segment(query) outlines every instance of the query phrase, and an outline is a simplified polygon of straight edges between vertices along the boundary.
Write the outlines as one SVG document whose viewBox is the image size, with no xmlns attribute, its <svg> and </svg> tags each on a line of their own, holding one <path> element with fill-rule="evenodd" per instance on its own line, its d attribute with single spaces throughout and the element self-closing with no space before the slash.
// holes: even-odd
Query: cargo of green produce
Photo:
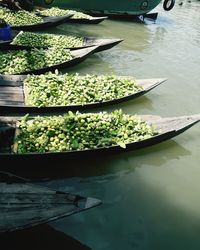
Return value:
<svg viewBox="0 0 200 250">
<path fill-rule="evenodd" d="M 18 132 L 15 141 L 15 149 L 16 153 L 21 154 L 36 152 L 42 153 L 49 152 L 60 152 L 76 150 L 94 149 L 104 147 L 108 147 L 117 145 L 125 149 L 126 144 L 147 139 L 157 134 L 155 129 L 137 116 L 123 114 L 121 110 L 116 110 L 111 113 L 104 112 L 96 113 L 80 113 L 78 112 L 74 113 L 70 111 L 63 115 L 58 116 L 42 117 L 38 116 L 34 118 L 30 118 L 26 116 L 20 121 L 18 122 L 17 126 Z"/>
<path fill-rule="evenodd" d="M 66 62 L 73 58 L 73 55 L 71 55 L 70 51 L 65 49 L 61 48 L 55 46 L 48 49 L 40 49 L 34 48 L 30 50 L 18 50 L 0 51 L 0 62 L 1 60 L 0 69 L 0 74 L 17 74 L 27 72 L 34 70 L 40 69 L 51 66 Z"/>
<path fill-rule="evenodd" d="M 39 13 L 45 16 L 62 16 L 70 14 L 73 14 L 72 19 L 89 19 L 93 18 L 89 15 L 85 14 L 84 13 L 73 10 L 67 9 L 61 9 L 57 7 L 53 7 L 48 9 L 43 10 L 39 10 Z"/>
<path fill-rule="evenodd" d="M 26 91 L 26 100 L 25 104 L 29 106 L 45 107 L 50 106 L 84 105 L 90 103 L 104 102 L 122 98 L 129 95 L 133 95 L 135 93 L 143 90 L 142 86 L 137 85 L 133 79 L 122 78 L 112 75 L 92 75 L 88 74 L 84 76 L 77 74 L 71 75 L 67 74 L 63 74 L 53 73 L 50 72 L 42 75 L 31 75 L 26 78 L 24 82 L 25 87 Z"/>
<path fill-rule="evenodd" d="M 79 47 L 83 46 L 84 42 L 84 38 L 83 37 L 60 35 L 50 34 L 46 33 L 44 34 L 40 33 L 26 32 L 20 32 L 14 39 L 12 43 L 12 44 L 17 45 L 29 46 L 36 47 L 46 47 L 55 46 L 65 48 L 69 47 L 67 48 Z"/>
<path fill-rule="evenodd" d="M 39 16 L 38 17 L 35 13 L 26 11 L 24 10 L 15 11 L 15 12 L 8 9 L 0 6 L 0 18 L 5 20 L 6 22 L 7 23 L 12 26 L 24 26 L 29 25 L 38 24 L 43 22 L 43 18 Z"/>
</svg>

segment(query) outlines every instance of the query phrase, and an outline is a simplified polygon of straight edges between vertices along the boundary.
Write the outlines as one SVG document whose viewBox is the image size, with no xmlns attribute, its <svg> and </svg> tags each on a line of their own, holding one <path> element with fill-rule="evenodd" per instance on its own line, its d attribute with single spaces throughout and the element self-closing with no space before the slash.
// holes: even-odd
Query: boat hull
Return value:
<svg viewBox="0 0 200 250">
<path fill-rule="evenodd" d="M 35 226 L 51 222 L 52 221 L 84 211 L 101 204 L 101 201 L 97 199 L 89 197 L 85 197 L 55 190 L 42 186 L 32 184 L 27 180 L 5 172 L 0 172 L 0 234 L 2 233 L 25 229 Z"/>
<path fill-rule="evenodd" d="M 145 14 L 149 12 L 157 6 L 161 1 L 162 0 L 131 0 L 133 1 L 127 0 L 109 0 L 111 1 L 103 0 L 99 1 L 93 0 L 87 1 L 89 0 L 75 0 L 77 1 L 71 0 L 45 0 L 41 1 L 37 0 L 35 2 L 36 5 L 46 7 L 51 7 L 56 6 L 62 8 L 66 8 L 79 9 L 93 12 L 98 11 L 104 13 L 104 14 L 109 13 L 114 13 L 118 14 L 123 13 L 129 13 L 133 15 L 140 15 Z"/>
</svg>

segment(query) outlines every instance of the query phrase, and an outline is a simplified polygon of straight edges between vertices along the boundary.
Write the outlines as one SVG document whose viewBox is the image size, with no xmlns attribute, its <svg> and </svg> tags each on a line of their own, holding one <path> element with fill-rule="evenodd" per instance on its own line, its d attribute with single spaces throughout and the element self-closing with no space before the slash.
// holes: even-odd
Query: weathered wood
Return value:
<svg viewBox="0 0 200 250">
<path fill-rule="evenodd" d="M 105 39 L 107 38 L 102 39 L 91 37 L 85 37 L 84 47 L 85 46 L 98 46 L 98 47 L 95 51 L 94 53 L 102 51 L 109 49 L 110 49 L 116 45 L 122 42 L 124 40 L 120 39 Z"/>
<path fill-rule="evenodd" d="M 12 105 L 17 107 L 18 106 L 24 106 L 24 97 L 23 88 L 21 87 L 16 87 L 4 86 L 0 86 L 0 104 L 1 106 L 5 106 Z"/>
<path fill-rule="evenodd" d="M 168 79 L 163 78 L 160 78 L 156 79 L 138 79 L 138 80 L 136 79 L 137 84 L 143 87 L 145 91 L 151 90 L 161 84 L 167 80 Z"/>
<path fill-rule="evenodd" d="M 25 183 L 15 184 L 0 183 L 0 232 L 12 231 L 29 227 L 45 223 L 67 216 L 74 214 L 98 205 L 102 202 L 96 199 L 90 198 L 86 198 L 79 196 L 62 192 L 57 192 L 56 190 L 52 190 L 48 188 L 30 184 Z"/>
<path fill-rule="evenodd" d="M 180 117 L 164 118 L 157 116 L 142 116 L 142 118 L 148 122 L 150 124 L 154 125 L 160 132 L 161 133 L 165 133 L 182 131 L 182 129 L 186 129 L 192 126 L 198 122 L 200 121 L 200 114 L 197 115 L 185 116 Z"/>
</svg>

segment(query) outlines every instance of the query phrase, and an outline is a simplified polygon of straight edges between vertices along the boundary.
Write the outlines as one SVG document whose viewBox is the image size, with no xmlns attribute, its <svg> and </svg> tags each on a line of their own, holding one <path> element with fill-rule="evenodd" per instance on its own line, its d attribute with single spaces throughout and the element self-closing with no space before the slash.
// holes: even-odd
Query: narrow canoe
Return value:
<svg viewBox="0 0 200 250">
<path fill-rule="evenodd" d="M 55 220 L 86 210 L 101 204 L 100 200 L 88 197 L 88 198 L 77 195 L 72 194 L 54 190 L 38 185 L 34 185 L 30 183 L 12 183 L 12 177 L 7 176 L 6 181 L 3 181 L 5 174 L 0 172 L 0 180 L 1 178 L 0 187 L 0 233 L 9 232 L 23 229 L 46 223 Z"/>
<path fill-rule="evenodd" d="M 73 14 L 67 21 L 67 22 L 72 23 L 87 24 L 98 24 L 107 19 L 108 17 L 104 15 L 102 16 L 103 15 L 96 17 L 95 15 L 94 18 L 91 14 L 90 17 L 91 18 L 73 18 Z M 42 14 L 38 11 L 35 12 L 40 16 L 45 17 L 47 16 Z M 45 10 L 48 8 L 43 8 L 39 7 L 40 10 Z"/>
<path fill-rule="evenodd" d="M 103 38 L 87 37 L 83 37 L 84 41 L 83 42 L 83 46 L 75 47 L 66 47 L 66 49 L 72 49 L 70 50 L 79 49 L 90 47 L 93 46 L 98 46 L 98 47 L 94 52 L 94 53 L 110 49 L 116 45 L 123 41 L 123 39 L 107 38 Z M 13 32 L 13 35 L 12 40 L 4 41 L 0 41 L 0 49 L 7 48 L 5 49 L 9 49 L 11 47 L 17 49 L 25 49 L 30 47 L 32 46 L 15 45 L 11 44 L 13 40 L 20 32 L 16 31 L 17 32 Z M 48 48 L 45 46 L 39 46 L 39 45 L 35 47 L 38 48 Z M 21 32 L 23 32 L 22 30 Z M 67 38 L 67 35 L 66 36 Z"/>
<path fill-rule="evenodd" d="M 23 85 L 23 81 L 19 81 L 13 82 L 14 79 L 18 80 L 16 76 L 10 76 L 10 78 L 6 77 L 6 79 L 4 80 L 0 78 L 0 111 L 6 113 L 12 112 L 13 113 L 17 112 L 24 113 L 34 113 L 51 112 L 62 111 L 62 112 L 70 110 L 86 110 L 91 108 L 95 108 L 102 107 L 108 105 L 116 104 L 128 101 L 136 98 L 141 96 L 145 94 L 159 85 L 167 79 L 139 79 L 135 82 L 144 89 L 129 95 L 125 96 L 121 98 L 115 99 L 108 101 L 90 103 L 83 105 L 56 106 L 40 107 L 40 108 L 32 106 L 25 106 L 26 93 L 25 89 Z M 125 79 L 130 79 L 135 80 L 131 77 L 119 77 Z M 13 86 L 14 84 L 15 82 L 15 86 Z"/>
<path fill-rule="evenodd" d="M 75 65 L 85 60 L 90 54 L 94 53 L 95 50 L 98 49 L 98 46 L 93 46 L 89 47 L 75 50 L 70 50 L 70 53 L 74 56 L 72 59 L 62 63 L 53 65 L 54 66 L 49 66 L 39 69 L 28 71 L 22 72 L 18 74 L 15 75 L 17 75 L 22 74 L 20 75 L 27 74 L 41 74 L 50 71 L 54 71 L 57 69 L 67 68 Z M 8 51 L 11 50 L 21 50 L 11 46 L 7 46 L 9 47 L 0 48 L 0 50 Z M 30 51 L 30 47 L 26 49 Z"/>
<path fill-rule="evenodd" d="M 91 16 L 90 19 L 84 18 L 69 18 L 67 21 L 67 22 L 72 23 L 87 24 L 98 24 L 107 19 L 108 18 L 107 16 L 103 16 L 95 17 Z"/>
<path fill-rule="evenodd" d="M 12 146 L 14 142 L 15 130 L 17 119 L 16 117 L 9 118 L 4 117 L 0 118 L 0 136 L 1 140 L 0 147 L 0 160 L 8 159 L 19 160 L 28 160 L 29 162 L 32 160 L 45 160 L 49 161 L 62 158 L 64 159 L 77 158 L 83 157 L 101 156 L 130 151 L 154 145 L 172 138 L 178 135 L 191 127 L 200 121 L 200 114 L 196 115 L 164 118 L 158 116 L 143 115 L 138 116 L 145 120 L 149 124 L 154 126 L 157 128 L 158 134 L 148 139 L 143 140 L 126 144 L 126 149 L 119 146 L 113 146 L 105 148 L 90 149 L 84 150 L 75 150 L 63 152 L 37 153 L 18 154 L 12 153 Z"/>
</svg>

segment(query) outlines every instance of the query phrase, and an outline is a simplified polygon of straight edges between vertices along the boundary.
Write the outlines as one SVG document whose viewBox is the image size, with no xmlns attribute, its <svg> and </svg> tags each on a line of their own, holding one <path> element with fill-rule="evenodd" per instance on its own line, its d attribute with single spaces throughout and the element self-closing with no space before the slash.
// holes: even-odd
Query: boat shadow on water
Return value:
<svg viewBox="0 0 200 250">
<path fill-rule="evenodd" d="M 161 144 L 155 145 L 151 147 L 138 150 L 134 152 L 126 152 L 112 155 L 98 156 L 93 156 L 85 158 L 67 159 L 69 158 L 58 158 L 53 161 L 48 162 L 40 160 L 40 161 L 31 161 L 24 160 L 16 164 L 15 160 L 11 161 L 5 162 L 1 165 L 0 170 L 3 171 L 13 173 L 8 177 L 10 178 L 15 174 L 27 179 L 31 179 L 33 181 L 45 181 L 69 178 L 76 177 L 82 177 L 84 178 L 112 174 L 122 170 L 127 171 L 133 171 L 137 168 L 139 168 L 144 164 L 151 164 L 151 160 L 156 157 L 156 163 L 153 159 L 153 164 L 159 166 L 166 163 L 166 161 L 179 158 L 187 155 L 191 155 L 191 152 L 173 140 L 165 142 Z M 175 150 L 176 154 L 173 153 Z"/>
<path fill-rule="evenodd" d="M 43 249 L 54 250 L 58 249 L 60 250 L 64 249 L 75 250 L 88 250 L 92 249 L 84 245 L 75 239 L 67 235 L 62 232 L 56 230 L 52 227 L 48 225 L 41 225 L 33 228 L 28 228 L 30 229 L 16 231 L 8 233 L 4 233 L 0 234 L 0 237 L 1 247 L 2 245 L 4 250 L 9 250 L 13 249 L 18 250 L 18 249 L 23 250 L 28 250 L 26 249 L 33 250 L 45 250 Z"/>
</svg>

